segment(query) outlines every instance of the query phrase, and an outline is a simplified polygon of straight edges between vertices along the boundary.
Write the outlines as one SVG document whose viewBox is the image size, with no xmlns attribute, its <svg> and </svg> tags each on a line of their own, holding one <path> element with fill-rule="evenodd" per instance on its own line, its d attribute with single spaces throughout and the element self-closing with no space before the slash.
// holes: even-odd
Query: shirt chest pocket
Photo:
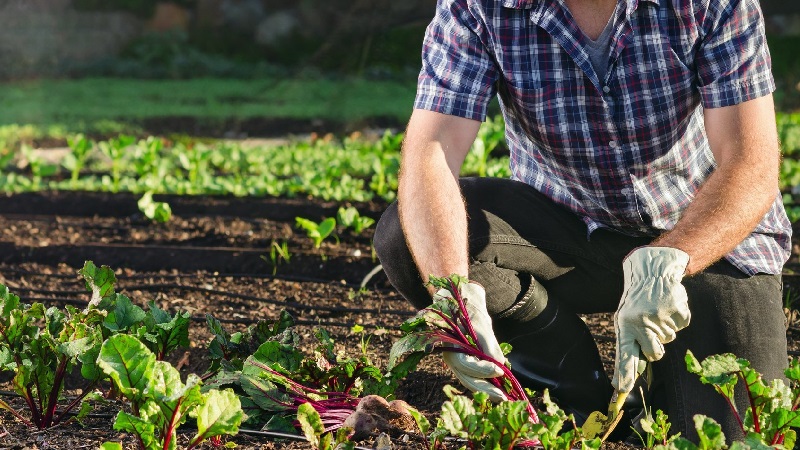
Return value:
<svg viewBox="0 0 800 450">
<path fill-rule="evenodd" d="M 595 121 L 602 120 L 594 111 L 601 112 L 602 98 L 592 98 L 586 95 L 585 88 L 570 81 L 552 81 L 541 83 L 542 79 L 529 82 L 521 83 L 506 82 L 498 87 L 498 92 L 505 109 L 521 127 L 528 139 L 541 149 L 545 149 L 556 155 L 568 158 L 572 149 L 589 144 L 590 136 L 584 134 L 588 131 L 584 125 L 587 120 Z"/>
</svg>

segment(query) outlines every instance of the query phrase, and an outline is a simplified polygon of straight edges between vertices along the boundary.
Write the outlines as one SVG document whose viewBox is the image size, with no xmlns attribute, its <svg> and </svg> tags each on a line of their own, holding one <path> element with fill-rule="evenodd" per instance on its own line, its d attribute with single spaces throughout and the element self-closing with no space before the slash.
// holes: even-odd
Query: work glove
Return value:
<svg viewBox="0 0 800 450">
<path fill-rule="evenodd" d="M 443 352 L 442 356 L 445 362 L 460 382 L 468 389 L 474 392 L 482 391 L 489 395 L 490 400 L 497 402 L 507 399 L 500 389 L 485 380 L 503 375 L 502 369 L 492 362 L 487 360 L 481 360 L 476 357 L 457 352 Z M 479 346 L 482 351 L 501 363 L 505 363 L 506 359 L 493 332 L 491 318 L 487 312 L 484 288 L 479 284 L 471 282 L 460 285 L 460 292 L 464 301 L 469 318 L 475 331 Z M 441 289 L 432 296 L 434 301 L 440 300 L 444 298 L 452 298 L 452 294 L 446 289 Z"/>
<path fill-rule="evenodd" d="M 616 336 L 616 352 L 615 371 L 612 382 L 618 392 L 630 392 L 633 388 L 636 377 L 644 368 L 646 361 L 656 361 L 664 357 L 664 345 L 674 340 L 677 332 L 689 325 L 691 315 L 689 310 L 687 293 L 681 282 L 689 261 L 689 254 L 677 249 L 668 247 L 640 247 L 631 252 L 623 261 L 624 289 L 618 309 L 614 316 Z"/>
</svg>

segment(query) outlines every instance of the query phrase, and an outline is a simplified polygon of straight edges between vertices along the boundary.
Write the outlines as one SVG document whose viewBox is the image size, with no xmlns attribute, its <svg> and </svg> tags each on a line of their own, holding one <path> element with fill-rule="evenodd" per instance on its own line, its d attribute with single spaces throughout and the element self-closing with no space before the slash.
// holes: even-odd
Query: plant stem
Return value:
<svg viewBox="0 0 800 450">
<path fill-rule="evenodd" d="M 183 398 L 179 398 L 177 402 L 170 418 L 165 428 L 163 437 L 164 439 L 163 450 L 168 450 L 170 447 L 170 443 L 175 434 L 175 424 L 179 417 L 179 411 Z"/>
<path fill-rule="evenodd" d="M 68 362 L 68 358 L 63 355 L 56 370 L 52 389 L 49 395 L 48 403 L 44 419 L 44 425 L 47 427 L 51 426 L 57 405 L 58 398 L 60 393 L 65 375 Z"/>
<path fill-rule="evenodd" d="M 37 428 L 42 429 L 43 427 L 41 414 L 40 409 L 34 401 L 34 397 L 32 393 L 31 384 L 26 386 L 26 400 L 31 410 L 33 422 L 36 424 Z"/>
<path fill-rule="evenodd" d="M 54 421 L 54 425 L 60 423 L 64 416 L 70 411 L 84 398 L 95 388 L 99 381 L 100 380 L 94 380 L 86 387 L 78 397 L 68 404 L 64 410 L 58 416 Z"/>
<path fill-rule="evenodd" d="M 753 419 L 754 427 L 756 433 L 761 433 L 761 429 L 758 411 L 752 393 L 751 388 L 749 384 L 747 384 L 746 379 L 743 372 L 741 370 L 739 373 L 740 378 L 743 380 L 747 394 L 748 400 L 750 404 L 751 412 Z"/>
<path fill-rule="evenodd" d="M 23 423 L 26 426 L 32 428 L 35 426 L 34 424 L 25 418 L 4 401 L 0 398 L 0 408 L 5 409 L 10 412 L 13 416 Z"/>
</svg>

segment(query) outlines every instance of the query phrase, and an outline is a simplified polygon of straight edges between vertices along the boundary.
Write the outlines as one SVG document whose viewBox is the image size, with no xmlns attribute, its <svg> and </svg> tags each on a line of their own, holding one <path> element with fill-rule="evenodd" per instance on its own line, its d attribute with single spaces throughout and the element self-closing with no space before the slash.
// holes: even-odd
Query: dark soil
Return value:
<svg viewBox="0 0 800 450">
<path fill-rule="evenodd" d="M 377 264 L 371 249 L 372 229 L 359 236 L 340 230 L 339 241 L 328 240 L 317 250 L 306 236 L 293 225 L 296 215 L 315 220 L 335 215 L 338 204 L 298 199 L 254 199 L 187 197 L 162 198 L 170 203 L 175 215 L 168 224 L 151 224 L 138 213 L 135 196 L 98 194 L 48 193 L 17 195 L 0 199 L 0 281 L 27 302 L 40 301 L 47 306 L 84 305 L 89 297 L 76 272 L 87 259 L 116 269 L 119 290 L 142 306 L 151 299 L 166 310 L 191 312 L 190 348 L 177 350 L 169 359 L 180 366 L 181 374 L 203 373 L 208 366 L 206 346 L 211 336 L 204 321 L 207 313 L 223 321 L 230 331 L 242 330 L 259 319 L 276 317 L 281 308 L 293 314 L 303 335 L 310 340 L 314 326 L 326 327 L 342 350 L 354 355 L 360 351 L 361 337 L 350 332 L 352 325 L 361 323 L 372 336 L 367 353 L 376 364 L 384 365 L 393 340 L 399 336 L 398 326 L 415 312 L 389 285 L 382 273 L 364 280 Z M 95 448 L 106 440 L 123 440 L 127 448 L 133 448 L 133 439 L 111 429 L 119 404 L 100 405 L 84 424 L 67 423 L 46 431 L 28 430 L 5 411 L 0 411 L 0 448 Z M 434 418 L 445 398 L 441 388 L 446 384 L 459 385 L 437 356 L 427 358 L 402 384 L 395 395 Z M 586 316 L 609 372 L 613 363 L 613 329 L 609 313 Z M 226 440 L 236 443 L 238 449 L 311 448 L 305 443 L 243 432 Z M 395 448 L 426 449 L 416 432 L 390 432 Z M 292 258 L 274 268 L 268 254 L 272 242 L 287 242 Z M 0 399 L 21 407 L 21 400 L 9 394 L 9 374 L 0 374 Z M 377 218 L 386 204 L 356 204 L 360 212 Z M 70 380 L 68 396 L 77 394 L 82 386 L 79 377 Z M 790 330 L 791 350 L 798 351 L 797 331 Z M 189 439 L 190 431 L 181 431 L 179 447 Z M 374 437 L 358 444 L 372 449 Z M 368 290 L 358 291 L 363 280 Z M 624 446 L 608 444 L 607 448 Z"/>
</svg>

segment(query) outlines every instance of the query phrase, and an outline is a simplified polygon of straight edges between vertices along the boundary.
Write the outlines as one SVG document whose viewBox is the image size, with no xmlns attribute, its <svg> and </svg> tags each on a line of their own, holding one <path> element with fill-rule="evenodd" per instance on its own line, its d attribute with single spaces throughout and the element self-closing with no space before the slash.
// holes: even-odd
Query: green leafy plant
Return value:
<svg viewBox="0 0 800 450">
<path fill-rule="evenodd" d="M 271 274 L 274 275 L 277 273 L 278 266 L 284 263 L 289 264 L 291 260 L 292 255 L 288 247 L 288 242 L 284 240 L 279 244 L 274 239 L 270 246 L 269 261 L 273 269 Z M 266 260 L 268 259 L 262 255 L 262 259 Z"/>
<path fill-rule="evenodd" d="M 360 348 L 363 355 L 367 354 L 369 343 L 373 335 L 366 332 L 364 327 L 360 324 L 356 324 L 351 327 L 350 332 L 352 334 L 360 336 Z"/>
<path fill-rule="evenodd" d="M 106 183 L 110 185 L 111 192 L 118 192 L 121 187 L 121 180 L 126 158 L 130 148 L 135 142 L 135 138 L 131 136 L 123 135 L 97 143 L 101 153 L 107 157 L 110 161 L 110 177 Z"/>
<path fill-rule="evenodd" d="M 360 215 L 356 208 L 351 206 L 352 207 L 339 207 L 337 214 L 337 220 L 340 225 L 346 228 L 351 228 L 356 235 L 360 234 L 375 223 L 375 220 L 369 217 L 363 216 Z"/>
<path fill-rule="evenodd" d="M 679 437 L 680 433 L 670 436 L 669 431 L 672 425 L 668 420 L 668 416 L 661 410 L 657 410 L 655 415 L 645 406 L 646 413 L 644 418 L 640 419 L 640 423 L 643 434 L 634 428 L 634 434 L 635 432 L 646 449 L 652 449 L 657 446 L 665 446 Z"/>
<path fill-rule="evenodd" d="M 294 318 L 283 309 L 275 320 L 261 320 L 250 326 L 245 331 L 231 333 L 223 327 L 221 323 L 211 315 L 206 316 L 208 326 L 213 336 L 208 345 L 209 355 L 212 363 L 203 378 L 206 379 L 217 374 L 222 370 L 229 372 L 241 371 L 244 365 L 244 360 L 255 352 L 262 344 L 271 340 L 278 340 L 284 342 L 295 342 L 296 336 L 289 330 L 294 324 Z"/>
<path fill-rule="evenodd" d="M 153 192 L 147 192 L 138 200 L 137 205 L 140 211 L 149 219 L 159 223 L 166 223 L 171 219 L 172 215 L 171 207 L 165 202 L 157 202 L 153 200 Z"/>
<path fill-rule="evenodd" d="M 61 414 L 55 414 L 65 378 L 75 366 L 80 366 L 81 373 L 89 382 L 83 393 L 88 394 L 101 378 L 93 360 L 84 356 L 92 353 L 92 349 L 100 346 L 102 339 L 100 325 L 103 320 L 102 312 L 92 307 L 82 312 L 68 305 L 63 312 L 53 307 L 46 309 L 41 303 L 21 304 L 19 297 L 9 292 L 7 287 L 0 285 L 0 369 L 15 372 L 12 384 L 14 391 L 24 398 L 31 415 L 30 421 L 0 399 L 0 408 L 6 409 L 26 425 L 40 429 L 48 428 L 62 422 L 67 415 L 81 400 L 81 396 L 62 409 Z"/>
<path fill-rule="evenodd" d="M 42 186 L 42 182 L 45 178 L 53 175 L 57 173 L 58 167 L 54 164 L 49 163 L 35 153 L 28 143 L 22 143 L 20 149 L 27 163 L 32 175 L 31 184 L 31 188 L 34 190 L 39 190 Z"/>
<path fill-rule="evenodd" d="M 800 388 L 797 383 L 800 379 L 800 362 L 794 359 L 785 373 L 791 383 L 791 387 L 784 384 L 783 380 L 777 379 L 766 385 L 759 373 L 751 367 L 748 361 L 732 354 L 712 355 L 699 362 L 689 350 L 686 356 L 687 370 L 698 375 L 703 383 L 713 386 L 717 392 L 724 396 L 749 442 L 770 447 L 780 445 L 791 449 L 796 441 L 796 428 L 800 428 L 800 413 L 797 409 L 800 404 Z M 734 390 L 740 380 L 748 398 L 748 408 L 744 411 L 737 410 L 734 400 Z M 701 446 L 705 445 L 702 441 L 709 436 L 710 442 L 724 441 L 722 434 L 714 433 L 705 437 L 701 435 Z M 694 418 L 696 422 L 709 423 L 704 419 Z"/>
<path fill-rule="evenodd" d="M 187 449 L 194 448 L 207 439 L 224 434 L 236 434 L 244 416 L 239 399 L 231 390 L 221 390 L 212 389 L 204 393 L 200 391 L 201 379 L 192 373 L 183 384 L 179 372 L 169 363 L 156 360 L 156 356 L 139 340 L 130 335 L 114 335 L 103 343 L 97 362 L 100 368 L 110 377 L 121 394 L 130 401 L 133 414 L 123 411 L 119 412 L 114 423 L 114 429 L 136 434 L 140 450 L 176 449 L 176 429 L 190 417 L 196 418 L 197 432 L 190 440 Z"/>
<path fill-rule="evenodd" d="M 489 161 L 491 153 L 497 146 L 505 141 L 505 124 L 501 115 L 495 118 L 487 117 L 486 121 L 482 123 L 475 140 L 465 162 L 465 171 L 474 173 L 481 177 L 489 176 Z"/>
<path fill-rule="evenodd" d="M 67 138 L 67 142 L 71 152 L 66 155 L 62 161 L 62 165 L 71 172 L 71 184 L 73 189 L 77 187 L 77 183 L 80 175 L 81 170 L 85 167 L 87 161 L 94 147 L 94 143 L 82 134 L 78 134 Z"/>
<path fill-rule="evenodd" d="M 334 233 L 336 226 L 336 218 L 327 218 L 318 223 L 308 219 L 300 217 L 295 218 L 297 226 L 304 230 L 310 239 L 312 239 L 315 248 L 320 248 L 322 241 Z"/>
<path fill-rule="evenodd" d="M 191 318 L 189 312 L 177 312 L 172 316 L 167 312 L 159 308 L 152 300 L 148 305 L 148 309 L 142 320 L 143 325 L 135 331 L 136 337 L 156 355 L 157 360 L 163 360 L 175 349 L 189 346 L 188 330 Z"/>
</svg>

